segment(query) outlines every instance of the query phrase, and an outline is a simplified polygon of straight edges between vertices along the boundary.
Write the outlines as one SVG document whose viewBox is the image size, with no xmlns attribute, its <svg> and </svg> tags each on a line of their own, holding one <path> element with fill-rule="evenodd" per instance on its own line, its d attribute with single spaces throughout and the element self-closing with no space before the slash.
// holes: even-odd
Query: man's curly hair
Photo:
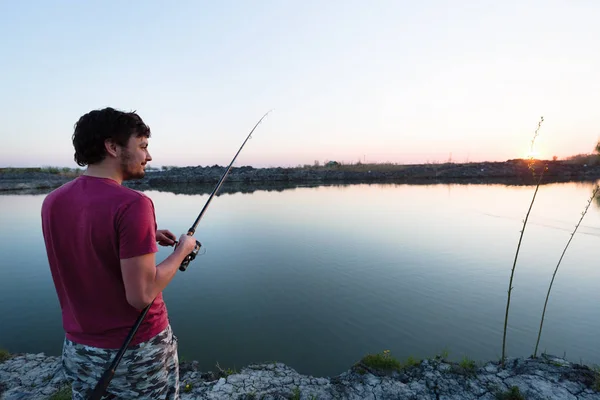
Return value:
<svg viewBox="0 0 600 400">
<path fill-rule="evenodd" d="M 73 145 L 75 149 L 74 160 L 78 165 L 83 166 L 100 162 L 106 157 L 106 152 L 104 143 L 106 139 L 111 139 L 121 146 L 126 146 L 130 137 L 134 135 L 138 137 L 144 136 L 148 138 L 152 135 L 150 129 L 136 112 L 123 112 L 110 107 L 98 110 L 94 110 L 82 116 L 77 122 L 74 127 L 74 132 L 72 136 Z"/>
</svg>

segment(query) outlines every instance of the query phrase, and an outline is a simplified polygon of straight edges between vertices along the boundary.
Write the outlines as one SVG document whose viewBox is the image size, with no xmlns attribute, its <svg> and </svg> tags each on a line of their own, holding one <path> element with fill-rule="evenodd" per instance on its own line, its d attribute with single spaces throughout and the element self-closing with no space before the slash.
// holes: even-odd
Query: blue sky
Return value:
<svg viewBox="0 0 600 400">
<path fill-rule="evenodd" d="M 71 139 L 73 125 L 83 113 L 106 106 L 138 111 L 154 132 L 149 146 L 155 165 L 227 165 L 256 121 L 271 108 L 275 110 L 263 121 L 236 161 L 236 165 L 293 166 L 327 160 L 410 163 L 414 162 L 503 160 L 527 156 L 530 142 L 541 115 L 545 118 L 535 147 L 540 157 L 564 156 L 591 151 L 600 137 L 600 23 L 600 2 L 595 0 L 498 1 L 309 1 L 180 1 L 171 3 L 154 1 L 47 1 L 13 2 L 1 0 L 0 5 L 0 121 L 0 166 L 74 166 Z"/>
</svg>

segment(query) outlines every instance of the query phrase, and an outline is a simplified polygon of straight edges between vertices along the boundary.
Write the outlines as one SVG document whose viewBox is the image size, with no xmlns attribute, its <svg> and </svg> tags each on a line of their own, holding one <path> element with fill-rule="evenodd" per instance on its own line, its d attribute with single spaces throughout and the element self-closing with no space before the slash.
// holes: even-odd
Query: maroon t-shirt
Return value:
<svg viewBox="0 0 600 400">
<path fill-rule="evenodd" d="M 41 213 L 43 233 L 51 272 L 62 311 L 63 326 L 67 338 L 77 343 L 103 348 L 120 348 L 141 311 L 130 305 L 127 301 L 121 272 L 120 259 L 128 258 L 157 252 L 156 233 L 157 228 L 153 203 L 148 197 L 137 191 L 125 187 L 112 180 L 83 175 L 48 194 L 44 200 Z M 167 327 L 168 323 L 167 311 L 161 294 L 158 295 L 130 344 L 134 345 L 150 339 Z"/>
</svg>

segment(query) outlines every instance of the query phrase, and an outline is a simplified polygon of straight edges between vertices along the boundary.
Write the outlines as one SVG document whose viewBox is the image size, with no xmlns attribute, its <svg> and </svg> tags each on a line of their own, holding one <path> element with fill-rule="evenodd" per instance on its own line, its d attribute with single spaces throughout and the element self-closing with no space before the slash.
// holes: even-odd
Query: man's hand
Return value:
<svg viewBox="0 0 600 400">
<path fill-rule="evenodd" d="M 186 234 L 182 234 L 179 241 L 178 246 L 184 249 L 186 255 L 192 253 L 194 250 L 196 246 L 196 240 L 193 236 L 189 236 Z"/>
<path fill-rule="evenodd" d="M 159 245 L 164 246 L 174 246 L 176 237 L 171 231 L 167 230 L 157 230 L 156 235 L 156 239 Z"/>
</svg>

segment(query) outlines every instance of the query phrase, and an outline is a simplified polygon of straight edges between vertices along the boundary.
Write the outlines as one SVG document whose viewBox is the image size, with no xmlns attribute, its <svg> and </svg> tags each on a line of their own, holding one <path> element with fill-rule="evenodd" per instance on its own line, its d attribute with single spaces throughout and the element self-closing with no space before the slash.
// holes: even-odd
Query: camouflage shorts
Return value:
<svg viewBox="0 0 600 400">
<path fill-rule="evenodd" d="M 156 399 L 175 400 L 179 399 L 179 367 L 177 349 L 177 339 L 169 325 L 165 330 L 150 340 L 128 348 L 125 352 L 106 391 L 104 399 Z M 87 400 L 102 375 L 112 362 L 118 350 L 102 349 L 75 343 L 65 338 L 62 355 L 62 362 L 65 375 L 72 385 L 72 400 Z"/>
</svg>

